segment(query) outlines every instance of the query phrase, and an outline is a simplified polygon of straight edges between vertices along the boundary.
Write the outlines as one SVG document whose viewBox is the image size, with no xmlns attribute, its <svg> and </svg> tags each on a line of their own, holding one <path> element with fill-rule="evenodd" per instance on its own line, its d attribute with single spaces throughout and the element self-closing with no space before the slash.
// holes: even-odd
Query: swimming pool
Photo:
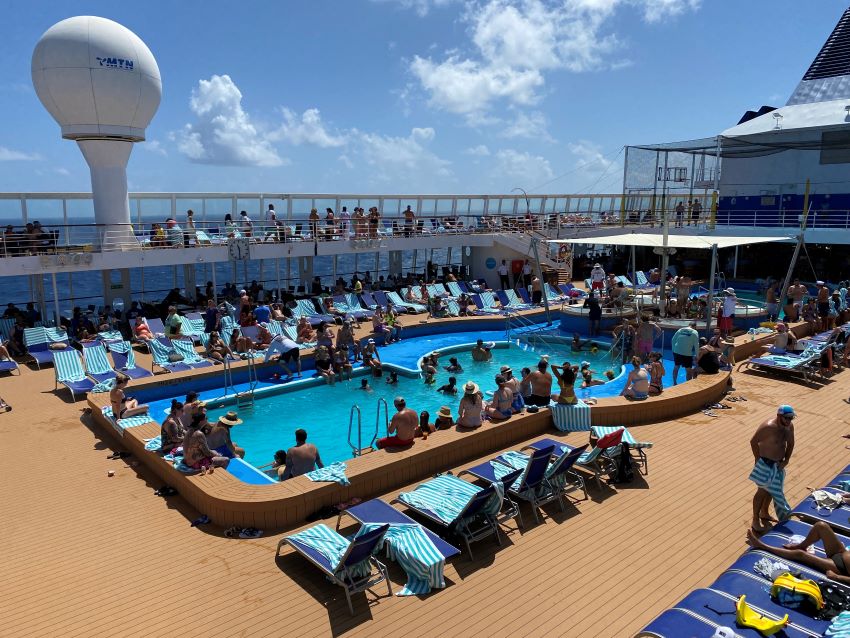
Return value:
<svg viewBox="0 0 850 638">
<path fill-rule="evenodd" d="M 394 412 L 393 399 L 400 395 L 406 399 L 407 405 L 418 412 L 427 410 L 433 420 L 441 406 L 447 405 L 456 419 L 460 394 L 452 396 L 439 393 L 436 389 L 455 375 L 459 387 L 470 379 L 478 383 L 485 395 L 496 388 L 495 377 L 502 365 L 510 366 L 518 378 L 523 367 L 533 368 L 545 353 L 551 362 L 558 364 L 568 361 L 575 366 L 588 360 L 596 378 L 602 379 L 606 370 L 613 369 L 617 377 L 613 381 L 586 389 L 576 389 L 580 397 L 609 397 L 618 395 L 624 386 L 626 375 L 619 362 L 613 364 L 607 352 L 608 345 L 600 340 L 598 352 L 571 352 L 568 339 L 559 340 L 552 335 L 532 339 L 532 344 L 505 341 L 505 331 L 478 331 L 434 334 L 416 337 L 378 350 L 386 369 L 383 378 L 368 377 L 365 370 L 356 371 L 353 380 L 339 382 L 332 386 L 312 377 L 312 371 L 305 371 L 305 379 L 286 383 L 270 377 L 258 384 L 253 407 L 238 409 L 244 423 L 232 429 L 233 440 L 246 450 L 245 460 L 257 467 L 271 462 L 275 451 L 294 445 L 294 431 L 299 428 L 307 429 L 309 441 L 316 444 L 325 463 L 352 458 L 352 450 L 348 441 L 349 420 L 355 405 L 360 409 L 362 446 L 367 447 L 374 435 L 385 436 L 385 418 L 383 407 L 378 415 L 380 399 L 386 400 L 390 418 Z M 435 385 L 426 385 L 417 372 L 419 358 L 435 349 L 440 352 L 440 368 Z M 231 398 L 222 399 L 221 388 L 200 391 L 201 398 L 210 402 L 209 420 L 213 421 L 226 411 L 236 409 Z M 474 362 L 469 351 L 477 338 L 496 341 L 492 362 Z M 172 399 L 164 398 L 150 402 L 151 412 L 158 421 L 163 419 Z M 444 370 L 450 356 L 456 356 L 465 372 L 450 374 Z M 399 383 L 395 385 L 386 384 L 387 370 L 399 370 Z M 672 363 L 665 360 L 665 386 L 672 385 Z M 172 396 L 184 400 L 186 388 L 172 389 Z M 371 391 L 359 390 L 362 378 L 369 378 Z M 246 389 L 237 385 L 237 392 Z"/>
</svg>

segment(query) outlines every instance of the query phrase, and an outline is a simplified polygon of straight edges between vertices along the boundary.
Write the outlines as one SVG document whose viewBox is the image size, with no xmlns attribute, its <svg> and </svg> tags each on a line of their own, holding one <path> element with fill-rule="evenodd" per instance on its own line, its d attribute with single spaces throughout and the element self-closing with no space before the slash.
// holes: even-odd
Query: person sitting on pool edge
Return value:
<svg viewBox="0 0 850 638">
<path fill-rule="evenodd" d="M 229 463 L 230 458 L 222 456 L 210 449 L 205 435 L 199 427 L 199 419 L 193 419 L 186 429 L 185 435 L 183 439 L 183 463 L 190 468 L 200 470 L 200 474 L 212 473 L 216 467 L 226 468 Z"/>
<path fill-rule="evenodd" d="M 577 376 L 579 370 L 577 366 L 573 366 L 566 360 L 561 367 L 554 364 L 551 366 L 552 372 L 559 385 L 559 391 L 558 395 L 552 394 L 548 397 L 560 405 L 576 405 L 578 401 L 576 396 L 574 387 Z M 548 406 L 548 400 L 545 404 L 535 403 L 540 407 Z M 551 377 L 549 377 L 549 390 L 551 393 Z M 541 371 L 545 373 L 545 366 Z M 535 394 L 537 394 L 536 386 L 535 388 Z M 540 362 L 545 365 L 545 361 Z"/>
<path fill-rule="evenodd" d="M 640 357 L 634 356 L 631 361 L 633 366 L 633 370 L 629 374 L 624 388 L 621 395 L 627 398 L 638 400 L 642 400 L 647 398 L 649 393 L 649 373 L 643 367 Z"/>
<path fill-rule="evenodd" d="M 237 456 L 240 458 L 244 458 L 245 453 L 244 449 L 236 445 L 232 440 L 230 430 L 234 426 L 242 424 L 243 422 L 234 411 L 229 411 L 225 415 L 221 416 L 213 426 L 207 438 L 207 443 L 212 450 L 227 458 L 233 458 Z M 202 406 L 197 413 L 199 416 L 206 410 Z"/>
<path fill-rule="evenodd" d="M 464 395 L 460 401 L 458 407 L 459 417 L 457 423 L 458 428 L 462 429 L 474 429 L 482 426 L 482 420 L 483 402 L 479 386 L 472 381 L 468 381 L 463 387 L 464 391 Z"/>
<path fill-rule="evenodd" d="M 121 374 L 117 374 L 115 380 L 115 385 L 110 391 L 110 398 L 113 416 L 116 420 L 148 413 L 150 407 L 145 404 L 139 404 L 135 398 L 125 395 L 124 390 L 130 380 L 128 376 Z"/>
<path fill-rule="evenodd" d="M 415 431 L 415 437 L 427 438 L 428 435 L 436 431 L 436 427 L 435 424 L 430 422 L 430 413 L 427 411 L 422 411 L 419 416 L 419 423 Z"/>
<path fill-rule="evenodd" d="M 547 371 L 548 363 L 545 358 L 541 358 L 537 365 L 537 369 L 529 374 L 528 381 L 531 386 L 531 393 L 525 400 L 525 404 L 542 407 L 548 406 L 551 400 L 551 394 L 552 378 L 551 374 Z"/>
<path fill-rule="evenodd" d="M 392 418 L 388 428 L 388 432 L 391 436 L 385 437 L 378 439 L 377 444 L 378 449 L 395 448 L 402 448 L 407 447 L 413 444 L 415 434 L 419 421 L 416 412 L 406 406 L 405 398 L 399 396 L 394 399 L 394 406 L 398 412 Z"/>
<path fill-rule="evenodd" d="M 453 416 L 449 407 L 444 405 L 439 410 L 434 423 L 436 429 L 443 430 L 450 429 L 454 424 Z"/>
<path fill-rule="evenodd" d="M 299 428 L 295 432 L 296 445 L 289 448 L 286 452 L 285 466 L 281 472 L 279 468 L 278 474 L 280 481 L 305 474 L 317 468 L 321 469 L 325 466 L 320 459 L 319 452 L 315 445 L 307 443 L 307 434 L 306 430 Z"/>
<path fill-rule="evenodd" d="M 373 376 L 381 376 L 382 372 L 382 364 L 379 357 L 374 338 L 368 339 L 366 347 L 362 351 L 363 365 L 367 370 L 371 369 Z"/>
<path fill-rule="evenodd" d="M 513 394 L 510 388 L 506 386 L 506 379 L 500 374 L 495 377 L 495 381 L 497 385 L 497 389 L 494 393 L 492 401 L 488 402 L 485 406 L 485 413 L 490 420 L 497 421 L 505 420 L 509 418 L 513 415 L 512 402 L 513 404 Z"/>
</svg>

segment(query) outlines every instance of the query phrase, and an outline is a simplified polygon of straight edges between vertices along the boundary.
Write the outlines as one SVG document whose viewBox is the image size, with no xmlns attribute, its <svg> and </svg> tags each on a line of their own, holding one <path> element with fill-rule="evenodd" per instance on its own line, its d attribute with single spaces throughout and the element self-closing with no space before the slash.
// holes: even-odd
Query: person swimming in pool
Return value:
<svg viewBox="0 0 850 638">
<path fill-rule="evenodd" d="M 463 372 L 463 369 L 456 357 L 450 357 L 449 361 L 450 365 L 445 367 L 445 371 L 452 373 L 459 373 Z"/>
<path fill-rule="evenodd" d="M 373 388 L 370 386 L 368 378 L 363 378 L 360 385 L 359 390 L 367 392 L 373 392 Z"/>
<path fill-rule="evenodd" d="M 473 361 L 480 362 L 486 362 L 492 359 L 491 349 L 488 344 L 485 345 L 482 339 L 478 339 L 471 352 Z"/>
<path fill-rule="evenodd" d="M 456 386 L 457 382 L 456 377 L 452 376 L 448 378 L 448 383 L 440 387 L 437 391 L 442 393 L 449 394 L 457 394 L 458 390 Z"/>
<path fill-rule="evenodd" d="M 390 385 L 397 385 L 398 383 L 398 373 L 395 371 L 391 371 L 386 379 L 386 383 Z"/>
</svg>

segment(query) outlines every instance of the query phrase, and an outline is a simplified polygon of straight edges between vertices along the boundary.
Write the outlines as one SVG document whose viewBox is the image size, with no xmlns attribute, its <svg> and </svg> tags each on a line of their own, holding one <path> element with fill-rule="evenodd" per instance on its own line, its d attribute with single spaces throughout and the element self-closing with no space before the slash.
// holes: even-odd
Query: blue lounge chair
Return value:
<svg viewBox="0 0 850 638">
<path fill-rule="evenodd" d="M 159 317 L 149 318 L 145 318 L 144 321 L 147 324 L 150 331 L 154 336 L 165 335 L 166 331 L 163 321 Z"/>
<path fill-rule="evenodd" d="M 636 634 L 636 638 L 679 638 L 683 636 L 700 636 L 709 637 L 713 635 L 717 628 L 721 626 L 701 617 L 690 611 L 679 609 L 670 609 L 665 611 L 657 617 L 648 625 Z M 754 636 L 760 636 L 759 632 L 754 632 Z"/>
<path fill-rule="evenodd" d="M 772 599 L 769 592 L 770 586 L 765 580 L 756 575 L 735 570 L 731 570 L 724 573 L 708 587 L 713 590 L 724 594 L 736 601 L 741 595 L 746 595 L 746 601 L 749 606 L 780 618 L 787 614 L 789 618 L 789 622 L 803 631 L 811 632 L 815 636 L 823 636 L 830 625 L 831 620 L 818 620 L 796 609 L 781 605 Z"/>
<path fill-rule="evenodd" d="M 360 298 L 356 294 L 352 293 L 347 293 L 344 295 L 344 299 L 348 307 L 355 312 L 365 312 L 369 313 L 369 319 L 373 315 L 372 311 L 367 307 L 363 305 Z"/>
<path fill-rule="evenodd" d="M 408 312 L 417 313 L 423 313 L 428 310 L 427 306 L 420 304 L 408 302 L 402 299 L 398 293 L 394 291 L 389 291 L 385 293 L 382 291 L 377 291 L 374 293 L 376 299 L 381 303 L 381 295 L 385 296 L 386 301 L 391 302 L 395 306 L 405 308 Z"/>
<path fill-rule="evenodd" d="M 116 378 L 116 373 L 109 364 L 107 357 L 106 350 L 102 343 L 98 342 L 87 342 L 82 344 L 86 371 L 89 377 L 100 383 Z"/>
<path fill-rule="evenodd" d="M 385 301 L 383 304 L 379 303 L 374 297 L 371 293 L 364 291 L 360 293 L 360 298 L 363 304 L 367 309 L 374 310 L 380 307 L 382 310 L 386 310 L 386 296 L 383 297 Z"/>
<path fill-rule="evenodd" d="M 458 281 L 457 284 L 462 293 L 469 294 L 470 294 L 471 290 L 471 289 L 467 283 L 462 281 Z"/>
<path fill-rule="evenodd" d="M 460 297 L 465 292 L 461 288 L 458 282 L 448 282 L 445 284 L 451 296 L 456 297 Z"/>
<path fill-rule="evenodd" d="M 527 304 L 531 306 L 536 306 L 533 303 L 528 291 L 525 287 L 521 286 L 517 287 L 517 291 L 521 299 L 522 299 L 523 303 Z"/>
<path fill-rule="evenodd" d="M 516 292 L 512 290 L 499 290 L 495 292 L 495 294 L 503 309 L 518 310 L 525 310 L 531 307 L 521 302 L 521 300 L 516 296 Z M 511 296 L 512 293 L 513 299 Z"/>
<path fill-rule="evenodd" d="M 685 611 L 705 620 L 715 626 L 734 626 L 736 634 L 742 638 L 764 638 L 762 634 L 754 629 L 738 626 L 735 622 L 735 613 L 737 596 L 732 598 L 727 594 L 708 589 L 696 589 L 679 602 L 673 606 L 675 609 Z M 811 638 L 811 634 L 803 631 L 793 625 L 789 625 L 780 636 L 784 638 Z M 784 611 L 779 617 L 756 608 L 757 611 L 761 611 L 764 616 L 777 620 L 784 618 Z M 689 634 L 674 634 L 668 638 L 687 636 Z"/>
<path fill-rule="evenodd" d="M 169 361 L 169 355 L 176 354 L 173 344 L 165 345 L 160 340 L 155 339 L 147 342 L 148 346 L 150 350 L 153 364 L 168 372 L 174 372 L 190 370 L 193 368 L 182 361 Z"/>
<path fill-rule="evenodd" d="M 347 296 L 338 295 L 333 297 L 334 303 L 337 308 L 344 313 L 346 318 L 353 317 L 356 321 L 369 320 L 375 315 L 372 311 L 366 310 L 360 307 L 358 302 L 356 306 L 352 306 Z M 356 296 L 352 295 L 356 300 Z"/>
<path fill-rule="evenodd" d="M 55 372 L 55 387 L 57 388 L 60 383 L 69 389 L 72 395 L 72 400 L 76 400 L 79 394 L 85 395 L 94 388 L 95 383 L 86 377 L 79 353 L 71 347 L 63 350 L 51 351 Z"/>
<path fill-rule="evenodd" d="M 562 510 L 565 511 L 563 497 L 567 492 L 567 486 L 571 483 L 578 489 L 583 490 L 586 499 L 587 495 L 583 479 L 570 470 L 588 445 L 575 449 L 552 460 L 553 446 L 534 451 L 530 454 L 511 452 L 502 455 L 490 461 L 462 471 L 483 480 L 494 481 L 502 477 L 506 472 L 519 470 L 523 473 L 509 485 L 507 493 L 531 504 L 535 519 L 539 524 L 538 508 L 554 500 L 558 500 Z"/>
<path fill-rule="evenodd" d="M 175 351 L 183 356 L 183 363 L 194 369 L 212 367 L 214 363 L 200 356 L 195 350 L 193 342 L 188 338 L 179 338 L 171 340 L 172 345 Z"/>
<path fill-rule="evenodd" d="M 312 326 L 316 326 L 323 322 L 332 324 L 336 323 L 333 315 L 326 314 L 319 311 L 313 301 L 309 299 L 297 299 L 296 306 L 293 310 L 293 316 L 297 319 L 305 315 L 309 320 Z M 296 316 L 296 310 L 298 314 Z"/>
<path fill-rule="evenodd" d="M 616 455 L 619 451 L 625 428 L 618 428 L 613 432 L 599 439 L 593 449 L 588 452 L 584 452 L 575 462 L 575 466 L 592 472 L 599 488 L 602 488 L 601 479 L 602 473 L 611 476 L 616 469 L 615 462 Z M 553 456 L 557 457 L 563 454 L 572 452 L 575 448 L 552 439 L 542 439 L 526 445 L 523 449 L 539 450 L 548 448 L 554 444 Z"/>
<path fill-rule="evenodd" d="M 153 373 L 149 370 L 136 366 L 134 353 L 130 342 L 125 341 L 119 342 L 111 342 L 106 345 L 112 357 L 113 364 L 113 368 L 121 372 L 132 379 L 138 379 L 153 376 Z"/>
<path fill-rule="evenodd" d="M 52 351 L 50 348 L 51 344 L 62 343 L 66 348 L 70 348 L 70 344 L 66 332 L 60 329 L 39 327 L 24 329 L 24 342 L 28 354 L 34 359 L 38 369 L 44 364 L 53 363 Z"/>
<path fill-rule="evenodd" d="M 493 534 L 501 546 L 497 516 L 502 507 L 503 494 L 501 488 L 494 483 L 484 489 L 451 475 L 443 475 L 419 485 L 412 492 L 402 493 L 392 503 L 401 503 L 433 523 L 460 537 L 464 542 L 472 560 L 471 543 Z"/>
<path fill-rule="evenodd" d="M 393 595 L 386 567 L 372 556 L 376 552 L 386 532 L 389 528 L 389 524 L 383 525 L 367 533 L 357 535 L 350 541 L 325 525 L 320 524 L 301 532 L 285 537 L 279 542 L 276 555 L 280 555 L 281 547 L 285 544 L 289 545 L 324 573 L 327 578 L 344 589 L 350 613 L 354 614 L 351 597 L 353 593 L 363 592 L 382 582 L 387 582 L 388 595 Z M 377 570 L 377 574 L 373 575 L 373 567 Z"/>
<path fill-rule="evenodd" d="M 474 315 L 490 315 L 503 314 L 502 310 L 498 308 L 492 307 L 488 297 L 486 301 L 482 296 L 482 294 L 474 293 L 470 295 L 471 302 L 476 306 L 476 310 L 472 311 Z"/>
<path fill-rule="evenodd" d="M 791 537 L 797 535 L 805 537 L 811 530 L 813 524 L 794 519 L 790 519 L 776 525 L 767 533 L 761 536 L 761 540 L 770 547 L 780 548 L 784 545 L 788 543 Z M 827 557 L 822 542 L 819 541 L 813 545 L 815 554 L 822 557 Z M 850 546 L 850 536 L 836 532 L 838 539 L 846 546 Z"/>
<path fill-rule="evenodd" d="M 813 497 L 809 495 L 796 507 L 792 509 L 791 516 L 812 522 L 821 521 L 825 522 L 831 526 L 835 531 L 850 535 L 850 507 L 843 505 L 831 511 L 822 509 L 819 511 Z M 827 488 L 823 488 L 827 491 L 842 495 L 843 491 Z"/>
<path fill-rule="evenodd" d="M 746 368 L 754 367 L 760 370 L 785 375 L 801 375 L 805 381 L 809 381 L 814 373 L 818 372 L 819 368 L 820 350 L 807 350 L 802 355 L 782 354 L 766 354 L 746 361 Z"/>
<path fill-rule="evenodd" d="M 20 376 L 20 370 L 18 365 L 15 361 L 10 359 L 6 361 L 0 361 L 0 372 L 8 372 L 13 374 L 16 370 Z"/>
</svg>

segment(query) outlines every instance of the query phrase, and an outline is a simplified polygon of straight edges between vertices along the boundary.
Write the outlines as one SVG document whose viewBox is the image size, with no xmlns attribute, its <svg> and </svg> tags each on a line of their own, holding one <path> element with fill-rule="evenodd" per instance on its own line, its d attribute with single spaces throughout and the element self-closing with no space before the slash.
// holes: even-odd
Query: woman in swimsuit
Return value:
<svg viewBox="0 0 850 638">
<path fill-rule="evenodd" d="M 167 453 L 182 445 L 185 433 L 185 429 L 181 419 L 183 415 L 183 403 L 173 399 L 171 409 L 161 427 L 161 445 L 160 449 L 163 453 Z"/>
<path fill-rule="evenodd" d="M 110 392 L 110 397 L 113 416 L 117 419 L 125 418 L 148 413 L 149 409 L 148 405 L 140 405 L 136 399 L 125 395 L 124 391 L 129 381 L 129 376 L 118 374 L 115 379 L 115 385 Z"/>
<path fill-rule="evenodd" d="M 309 321 L 306 317 L 302 316 L 299 320 L 297 326 L 297 336 L 296 340 L 299 344 L 313 341 L 315 335 Z"/>
<path fill-rule="evenodd" d="M 781 547 L 772 547 L 765 544 L 750 528 L 747 532 L 747 543 L 755 549 L 771 553 L 786 560 L 798 562 L 824 573 L 828 578 L 850 586 L 850 553 L 830 526 L 824 521 L 815 522 L 802 542 L 795 544 L 786 544 Z M 822 542 L 826 557 L 821 557 L 806 550 L 817 542 Z"/>
<path fill-rule="evenodd" d="M 458 410 L 459 416 L 457 423 L 459 428 L 472 429 L 480 427 L 482 423 L 482 419 L 483 401 L 480 392 L 479 386 L 470 380 L 464 386 L 464 395 L 460 401 Z"/>
<path fill-rule="evenodd" d="M 642 366 L 640 358 L 636 356 L 632 358 L 633 369 L 629 374 L 625 387 L 621 393 L 622 396 L 633 399 L 641 400 L 647 398 L 649 394 L 649 374 Z"/>
<path fill-rule="evenodd" d="M 660 352 L 651 352 L 649 356 L 650 361 L 649 370 L 650 379 L 649 388 L 649 395 L 658 395 L 662 393 L 663 389 L 663 378 L 666 372 L 662 362 L 662 356 Z"/>
<path fill-rule="evenodd" d="M 565 362 L 562 366 L 551 364 L 551 370 L 559 386 L 560 391 L 558 395 L 553 394 L 551 398 L 557 403 L 563 405 L 574 405 L 578 402 L 574 389 L 574 385 L 576 380 L 578 369 L 576 366 L 571 366 L 569 362 Z"/>
</svg>

